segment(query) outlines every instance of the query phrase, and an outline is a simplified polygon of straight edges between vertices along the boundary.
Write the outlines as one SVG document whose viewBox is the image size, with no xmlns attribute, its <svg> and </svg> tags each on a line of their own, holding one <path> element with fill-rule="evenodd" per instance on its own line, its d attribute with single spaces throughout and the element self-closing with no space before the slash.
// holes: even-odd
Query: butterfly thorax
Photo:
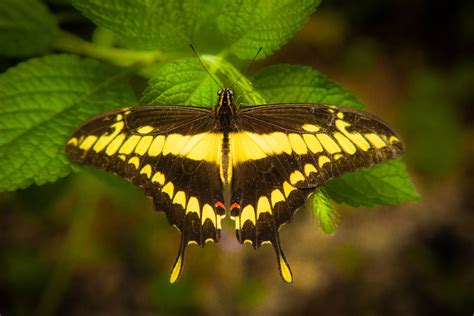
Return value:
<svg viewBox="0 0 474 316">
<path fill-rule="evenodd" d="M 234 115 L 236 110 L 236 108 L 233 102 L 233 93 L 231 89 L 227 88 L 219 90 L 218 95 L 218 102 L 215 108 L 216 122 L 217 126 L 217 130 L 221 132 L 227 133 L 235 129 Z"/>
</svg>

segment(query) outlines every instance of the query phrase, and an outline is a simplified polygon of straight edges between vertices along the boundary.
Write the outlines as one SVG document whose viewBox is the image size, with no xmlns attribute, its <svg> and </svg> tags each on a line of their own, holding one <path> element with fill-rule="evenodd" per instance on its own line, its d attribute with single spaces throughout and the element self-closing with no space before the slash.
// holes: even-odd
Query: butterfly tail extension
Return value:
<svg viewBox="0 0 474 316">
<path fill-rule="evenodd" d="M 177 281 L 178 281 L 181 276 L 184 265 L 185 250 L 187 245 L 187 243 L 183 234 L 182 233 L 181 238 L 180 246 L 177 257 L 171 270 L 169 281 L 172 285 L 173 284 Z"/>
<path fill-rule="evenodd" d="M 280 274 L 280 275 L 284 281 L 285 282 L 289 284 L 293 283 L 293 275 L 289 265 L 281 248 L 279 239 L 278 234 L 277 232 L 275 235 L 276 240 L 272 243 L 274 247 L 276 253 L 278 266 Z"/>
</svg>

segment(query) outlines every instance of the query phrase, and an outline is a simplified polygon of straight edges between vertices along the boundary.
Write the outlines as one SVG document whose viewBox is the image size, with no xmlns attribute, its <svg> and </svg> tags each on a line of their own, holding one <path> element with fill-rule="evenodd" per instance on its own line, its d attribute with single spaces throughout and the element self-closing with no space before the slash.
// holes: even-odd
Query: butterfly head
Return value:
<svg viewBox="0 0 474 316">
<path fill-rule="evenodd" d="M 235 111 L 235 106 L 233 100 L 233 91 L 229 88 L 223 88 L 225 89 L 220 89 L 218 92 L 218 101 L 217 105 L 215 109 L 217 115 L 219 116 L 225 114 L 230 115 L 228 114 L 233 114 Z"/>
</svg>

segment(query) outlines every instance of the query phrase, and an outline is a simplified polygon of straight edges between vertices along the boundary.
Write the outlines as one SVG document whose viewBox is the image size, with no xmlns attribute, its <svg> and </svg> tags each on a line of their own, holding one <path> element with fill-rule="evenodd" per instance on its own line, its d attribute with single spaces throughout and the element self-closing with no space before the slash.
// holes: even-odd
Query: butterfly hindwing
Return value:
<svg viewBox="0 0 474 316">
<path fill-rule="evenodd" d="M 153 198 L 155 209 L 166 213 L 169 223 L 179 229 L 181 233 L 180 251 L 171 275 L 171 281 L 175 281 L 180 276 L 186 245 L 193 243 L 203 246 L 208 241 L 217 242 L 220 236 L 220 221 L 224 214 L 221 208 L 216 207 L 216 200 L 223 200 L 217 155 L 220 138 L 213 130 L 214 124 L 212 110 L 178 106 L 149 106 L 126 109 L 104 114 L 89 121 L 75 132 L 68 141 L 66 151 L 67 156 L 76 162 L 95 166 L 116 174 L 127 179 L 143 188 L 147 194 Z"/>
</svg>

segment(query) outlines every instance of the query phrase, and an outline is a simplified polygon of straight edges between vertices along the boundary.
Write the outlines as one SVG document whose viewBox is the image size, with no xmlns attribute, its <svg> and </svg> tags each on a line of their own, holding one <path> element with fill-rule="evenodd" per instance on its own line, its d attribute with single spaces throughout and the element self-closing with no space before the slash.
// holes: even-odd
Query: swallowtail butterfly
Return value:
<svg viewBox="0 0 474 316">
<path fill-rule="evenodd" d="M 397 134 L 379 119 L 365 112 L 328 105 L 310 104 L 272 104 L 239 108 L 234 105 L 232 89 L 219 90 L 217 105 L 212 109 L 187 106 L 140 106 L 113 111 L 91 119 L 73 133 L 66 144 L 66 154 L 72 161 L 98 167 L 127 179 L 144 189 L 145 193 L 153 199 L 155 209 L 165 213 L 170 224 L 178 228 L 181 233 L 181 241 L 178 255 L 171 273 L 170 282 L 175 282 L 181 274 L 186 246 L 193 243 L 202 247 L 209 241 L 218 242 L 221 230 L 221 220 L 228 214 L 234 220 L 237 240 L 241 243 L 250 243 L 255 249 L 264 244 L 271 244 L 275 250 L 280 273 L 284 281 L 291 283 L 293 276 L 282 250 L 279 238 L 279 228 L 290 221 L 295 211 L 302 206 L 310 193 L 332 178 L 400 156 L 405 148 Z"/>
</svg>

